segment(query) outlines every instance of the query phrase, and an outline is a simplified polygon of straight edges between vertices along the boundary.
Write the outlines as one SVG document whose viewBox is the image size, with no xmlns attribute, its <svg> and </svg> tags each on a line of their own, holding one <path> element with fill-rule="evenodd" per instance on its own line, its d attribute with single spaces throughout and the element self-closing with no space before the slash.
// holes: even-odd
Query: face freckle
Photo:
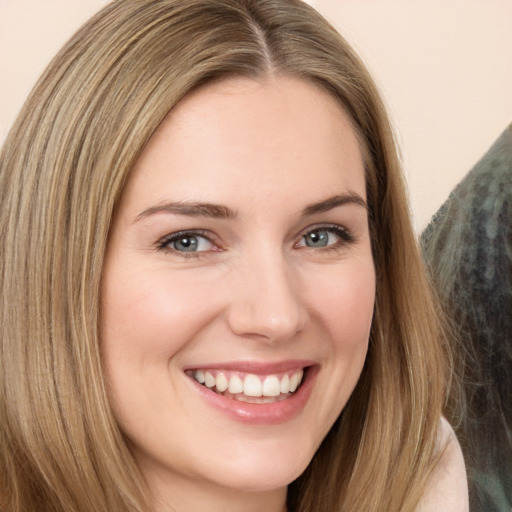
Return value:
<svg viewBox="0 0 512 512">
<path fill-rule="evenodd" d="M 101 320 L 102 352 L 114 414 L 149 482 L 163 494 L 206 485 L 213 492 L 265 492 L 283 496 L 287 485 L 303 471 L 346 403 L 360 375 L 366 355 L 374 305 L 375 279 L 367 217 L 364 170 L 358 140 L 347 115 L 335 100 L 315 86 L 297 79 L 281 77 L 264 80 L 234 79 L 206 86 L 184 98 L 170 113 L 151 138 L 128 179 L 111 232 L 104 269 Z"/>
</svg>

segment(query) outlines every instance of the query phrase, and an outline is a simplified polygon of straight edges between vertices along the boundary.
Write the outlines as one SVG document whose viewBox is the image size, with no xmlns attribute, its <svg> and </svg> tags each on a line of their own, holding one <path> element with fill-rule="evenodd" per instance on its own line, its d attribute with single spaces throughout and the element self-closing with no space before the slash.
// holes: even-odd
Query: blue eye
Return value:
<svg viewBox="0 0 512 512">
<path fill-rule="evenodd" d="M 177 232 L 179 233 L 174 233 L 166 237 L 158 243 L 158 248 L 163 250 L 167 249 L 182 253 L 196 253 L 214 250 L 215 246 L 206 236 L 192 232 Z"/>
<path fill-rule="evenodd" d="M 319 247 L 325 247 L 329 245 L 329 238 L 333 235 L 326 230 L 317 230 L 307 233 L 304 237 L 305 246 L 318 248 Z"/>
<path fill-rule="evenodd" d="M 328 227 L 317 228 L 309 231 L 303 235 L 301 241 L 298 245 L 302 247 L 306 247 L 319 249 L 328 248 L 333 248 L 353 241 L 352 235 L 345 229 L 338 226 L 330 226 Z"/>
</svg>

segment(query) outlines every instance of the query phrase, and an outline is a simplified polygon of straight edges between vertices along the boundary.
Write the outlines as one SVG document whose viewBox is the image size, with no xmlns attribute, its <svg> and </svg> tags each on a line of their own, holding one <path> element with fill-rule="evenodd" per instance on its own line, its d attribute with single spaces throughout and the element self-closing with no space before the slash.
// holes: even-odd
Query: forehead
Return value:
<svg viewBox="0 0 512 512">
<path fill-rule="evenodd" d="M 280 191 L 283 201 L 296 195 L 331 195 L 335 192 L 352 191 L 365 198 L 364 168 L 357 136 L 348 116 L 340 104 L 327 93 L 311 83 L 294 78 L 273 77 L 258 81 L 243 78 L 229 79 L 203 87 L 185 97 L 167 116 L 152 136 L 132 171 L 124 196 L 133 198 L 142 195 L 152 196 L 150 200 L 188 200 L 235 201 L 234 189 L 252 191 L 255 198 L 274 196 Z"/>
</svg>

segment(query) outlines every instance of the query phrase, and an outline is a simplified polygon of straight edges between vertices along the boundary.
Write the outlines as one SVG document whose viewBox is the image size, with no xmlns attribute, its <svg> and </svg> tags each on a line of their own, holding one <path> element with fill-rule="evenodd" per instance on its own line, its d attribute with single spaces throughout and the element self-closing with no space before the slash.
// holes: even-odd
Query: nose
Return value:
<svg viewBox="0 0 512 512">
<path fill-rule="evenodd" d="M 235 271 L 235 275 L 231 281 L 229 307 L 227 313 L 227 318 L 231 331 L 240 336 L 245 337 L 258 338 L 272 343 L 281 342 L 292 339 L 294 335 L 303 330 L 309 321 L 307 310 L 300 289 L 300 284 L 292 265 L 288 263 L 282 255 L 266 255 L 246 262 Z"/>
</svg>

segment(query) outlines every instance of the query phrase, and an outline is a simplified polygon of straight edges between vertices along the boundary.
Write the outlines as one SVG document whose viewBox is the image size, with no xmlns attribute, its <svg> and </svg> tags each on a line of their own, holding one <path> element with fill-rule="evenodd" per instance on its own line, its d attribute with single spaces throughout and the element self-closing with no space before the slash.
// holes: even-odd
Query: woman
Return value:
<svg viewBox="0 0 512 512">
<path fill-rule="evenodd" d="M 148 1 L 124 0 L 111 3 L 75 35 L 48 68 L 26 104 L 5 145 L 1 160 L 2 220 L 2 412 L 1 507 L 3 511 L 222 510 L 247 511 L 418 510 L 466 510 L 464 468 L 457 442 L 441 417 L 449 376 L 448 355 L 411 229 L 396 149 L 382 103 L 365 69 L 346 43 L 313 9 L 298 1 L 234 0 Z"/>
</svg>

